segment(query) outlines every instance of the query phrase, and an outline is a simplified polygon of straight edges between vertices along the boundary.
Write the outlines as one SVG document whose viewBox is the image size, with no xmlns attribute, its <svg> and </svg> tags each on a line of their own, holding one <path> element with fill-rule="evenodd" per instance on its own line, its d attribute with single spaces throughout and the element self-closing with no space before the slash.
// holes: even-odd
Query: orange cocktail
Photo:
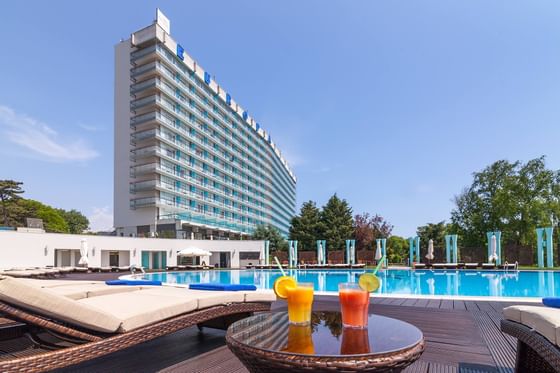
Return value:
<svg viewBox="0 0 560 373">
<path fill-rule="evenodd" d="M 290 324 L 288 330 L 287 345 L 281 350 L 288 352 L 304 354 L 314 354 L 315 351 L 312 336 L 312 329 L 311 325 L 296 325 Z"/>
<path fill-rule="evenodd" d="M 287 287 L 288 317 L 291 324 L 306 325 L 310 323 L 311 319 L 311 313 L 313 298 L 313 283 L 297 283 L 297 285 L 293 287 Z"/>
<path fill-rule="evenodd" d="M 363 290 L 357 283 L 341 283 L 339 286 L 339 299 L 341 307 L 342 319 L 342 323 L 344 327 L 357 328 L 366 328 L 368 321 L 369 291 Z"/>
</svg>

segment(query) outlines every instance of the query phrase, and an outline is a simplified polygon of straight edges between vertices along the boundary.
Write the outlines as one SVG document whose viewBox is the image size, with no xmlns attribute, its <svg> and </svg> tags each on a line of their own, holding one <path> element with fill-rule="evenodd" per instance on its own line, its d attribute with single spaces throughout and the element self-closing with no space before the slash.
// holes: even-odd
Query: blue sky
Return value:
<svg viewBox="0 0 560 373">
<path fill-rule="evenodd" d="M 149 1 L 88 2 L 64 1 L 13 1 L 4 3 L 0 28 L 3 52 L 0 61 L 0 177 L 24 181 L 27 196 L 63 208 L 78 208 L 91 218 L 94 229 L 106 229 L 112 224 L 113 172 L 113 45 L 151 22 L 158 6 L 170 17 L 173 37 L 269 131 L 298 176 L 298 206 L 310 198 L 322 206 L 333 192 L 348 200 L 356 212 L 379 213 L 395 225 L 394 234 L 413 235 L 417 226 L 450 218 L 453 197 L 471 182 L 471 174 L 498 159 L 525 160 L 547 154 L 549 168 L 560 169 L 559 131 L 560 105 L 560 3 L 553 1 L 308 1 L 252 1 L 157 2 Z"/>
</svg>

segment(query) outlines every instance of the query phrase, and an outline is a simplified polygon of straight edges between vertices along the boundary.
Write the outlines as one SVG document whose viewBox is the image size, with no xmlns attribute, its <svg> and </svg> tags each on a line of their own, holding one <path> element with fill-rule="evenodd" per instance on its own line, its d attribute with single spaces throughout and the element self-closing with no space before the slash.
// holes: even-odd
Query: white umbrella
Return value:
<svg viewBox="0 0 560 373">
<path fill-rule="evenodd" d="M 492 235 L 491 242 L 491 254 L 489 257 L 489 262 L 492 262 L 497 260 L 498 259 L 497 252 L 497 243 L 496 236 L 494 235 Z"/>
<path fill-rule="evenodd" d="M 80 254 L 81 256 L 78 264 L 80 265 L 87 266 L 88 264 L 88 248 L 87 241 L 86 239 L 82 239 L 81 242 L 80 250 Z"/>
<path fill-rule="evenodd" d="M 425 257 L 429 260 L 433 260 L 434 258 L 434 252 L 433 239 L 430 239 L 429 241 L 428 248 L 428 252 L 426 256 Z"/>
<path fill-rule="evenodd" d="M 375 256 L 375 260 L 378 261 L 382 258 L 381 244 L 380 241 L 377 241 L 377 246 Z"/>
<path fill-rule="evenodd" d="M 295 248 L 293 244 L 293 242 L 290 247 L 290 267 L 295 260 L 296 264 L 297 266 L 297 260 L 295 258 Z"/>
<path fill-rule="evenodd" d="M 319 244 L 318 257 L 318 264 L 323 264 L 324 260 L 323 259 L 323 247 L 322 243 Z"/>
<path fill-rule="evenodd" d="M 211 254 L 210 252 L 205 250 L 194 247 L 190 248 L 187 248 L 180 251 L 178 253 L 179 256 L 190 257 L 206 256 L 210 256 Z"/>
</svg>

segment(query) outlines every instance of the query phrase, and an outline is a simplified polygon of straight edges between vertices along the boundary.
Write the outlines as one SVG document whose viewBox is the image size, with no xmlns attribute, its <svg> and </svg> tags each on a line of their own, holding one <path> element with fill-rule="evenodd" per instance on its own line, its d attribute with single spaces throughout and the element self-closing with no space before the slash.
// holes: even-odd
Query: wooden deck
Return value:
<svg viewBox="0 0 560 373">
<path fill-rule="evenodd" d="M 374 298 L 370 309 L 378 314 L 397 318 L 418 326 L 424 333 L 427 343 L 426 349 L 420 360 L 405 370 L 406 372 L 423 373 L 442 373 L 513 372 L 516 343 L 514 339 L 500 332 L 499 327 L 502 309 L 511 304 L 503 302 L 436 300 L 431 299 Z M 67 372 L 79 371 L 84 372 L 114 371 L 125 372 L 192 372 L 205 373 L 248 372 L 225 346 L 223 331 L 205 329 L 201 335 L 195 327 L 103 358 L 98 359 L 62 371 Z M 313 307 L 318 310 L 337 310 L 339 306 L 335 300 L 325 297 L 317 296 Z M 276 302 L 273 306 L 273 311 L 285 310 L 285 302 Z"/>
</svg>

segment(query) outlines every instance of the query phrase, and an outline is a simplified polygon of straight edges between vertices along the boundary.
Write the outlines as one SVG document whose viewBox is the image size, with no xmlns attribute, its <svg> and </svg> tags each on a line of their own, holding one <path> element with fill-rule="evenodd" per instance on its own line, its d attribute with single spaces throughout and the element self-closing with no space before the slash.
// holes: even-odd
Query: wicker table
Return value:
<svg viewBox="0 0 560 373">
<path fill-rule="evenodd" d="M 227 345 L 246 367 L 251 372 L 284 372 L 335 371 L 352 372 L 357 371 L 398 372 L 417 360 L 423 352 L 425 344 L 422 332 L 414 326 L 403 321 L 376 315 L 369 315 L 369 327 L 365 329 L 356 329 L 342 328 L 340 312 L 313 312 L 311 326 L 295 326 L 288 323 L 287 313 L 263 313 L 236 322 L 229 327 L 226 336 Z"/>
</svg>

